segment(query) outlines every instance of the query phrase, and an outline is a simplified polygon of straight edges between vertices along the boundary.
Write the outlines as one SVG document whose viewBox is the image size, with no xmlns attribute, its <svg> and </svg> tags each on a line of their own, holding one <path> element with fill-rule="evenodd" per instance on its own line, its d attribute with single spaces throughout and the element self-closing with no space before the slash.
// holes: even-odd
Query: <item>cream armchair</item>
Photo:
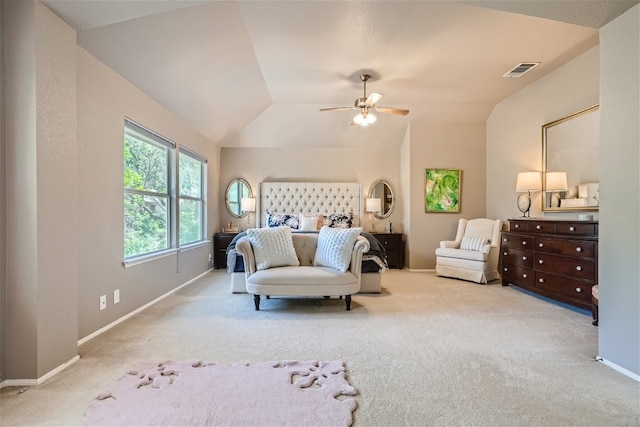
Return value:
<svg viewBox="0 0 640 427">
<path fill-rule="evenodd" d="M 498 265 L 499 256 L 500 234 L 502 227 L 502 221 L 483 218 L 469 220 L 460 218 L 455 240 L 451 241 L 440 241 L 440 247 L 436 249 L 436 266 L 435 271 L 436 275 L 461 279 L 481 283 L 485 283 L 499 278 Z"/>
</svg>

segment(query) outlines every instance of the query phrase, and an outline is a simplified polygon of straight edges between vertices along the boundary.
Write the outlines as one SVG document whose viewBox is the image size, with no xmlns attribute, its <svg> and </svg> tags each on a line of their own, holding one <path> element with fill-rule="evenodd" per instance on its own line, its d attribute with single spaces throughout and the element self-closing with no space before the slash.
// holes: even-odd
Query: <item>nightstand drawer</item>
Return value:
<svg viewBox="0 0 640 427">
<path fill-rule="evenodd" d="M 404 268 L 404 243 L 403 234 L 395 233 L 376 233 L 372 234 L 384 248 L 388 264 L 390 268 L 396 268 L 400 269 Z"/>
</svg>

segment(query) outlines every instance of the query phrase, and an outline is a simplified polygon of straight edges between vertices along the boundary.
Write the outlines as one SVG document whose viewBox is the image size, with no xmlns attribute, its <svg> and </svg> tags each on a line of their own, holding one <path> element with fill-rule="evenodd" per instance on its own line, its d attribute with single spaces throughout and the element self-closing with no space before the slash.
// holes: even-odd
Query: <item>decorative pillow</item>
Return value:
<svg viewBox="0 0 640 427">
<path fill-rule="evenodd" d="M 300 226 L 299 227 L 299 231 L 318 231 L 318 215 L 311 216 L 300 214 L 299 222 Z"/>
<path fill-rule="evenodd" d="M 267 227 L 274 227 L 287 226 L 292 229 L 296 230 L 299 228 L 300 224 L 299 216 L 296 214 L 286 214 L 274 213 L 267 211 Z"/>
<path fill-rule="evenodd" d="M 272 267 L 289 266 L 297 266 L 300 264 L 296 254 L 292 239 L 291 228 L 284 226 L 279 227 L 252 229 L 247 229 L 247 235 L 253 247 L 257 270 L 264 270 Z"/>
<path fill-rule="evenodd" d="M 465 250 L 482 251 L 485 244 L 487 245 L 488 239 L 482 237 L 464 236 L 461 243 L 460 248 L 461 249 Z"/>
<path fill-rule="evenodd" d="M 351 228 L 353 225 L 353 213 L 334 213 L 336 214 L 324 215 L 324 225 L 333 228 Z"/>
<path fill-rule="evenodd" d="M 350 264 L 352 251 L 357 238 L 362 230 L 361 228 L 353 228 L 345 229 L 323 226 L 319 233 L 315 257 L 313 265 L 330 267 L 338 270 L 345 273 Z"/>
</svg>

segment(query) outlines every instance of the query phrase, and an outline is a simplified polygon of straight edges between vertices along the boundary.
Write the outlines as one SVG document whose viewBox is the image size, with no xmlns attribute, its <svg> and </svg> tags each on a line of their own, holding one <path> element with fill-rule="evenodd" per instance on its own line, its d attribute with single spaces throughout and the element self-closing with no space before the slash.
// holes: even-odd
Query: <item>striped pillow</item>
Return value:
<svg viewBox="0 0 640 427">
<path fill-rule="evenodd" d="M 461 243 L 460 249 L 467 250 L 478 251 L 482 251 L 483 247 L 487 243 L 487 239 L 483 237 L 464 236 Z"/>
</svg>

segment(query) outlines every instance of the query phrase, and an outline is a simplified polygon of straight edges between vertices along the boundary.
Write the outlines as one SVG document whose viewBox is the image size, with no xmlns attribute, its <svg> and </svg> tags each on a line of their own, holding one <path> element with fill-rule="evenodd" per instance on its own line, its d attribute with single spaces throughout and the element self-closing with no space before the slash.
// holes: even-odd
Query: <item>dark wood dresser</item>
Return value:
<svg viewBox="0 0 640 427">
<path fill-rule="evenodd" d="M 598 221 L 577 221 L 534 219 L 511 219 L 509 223 L 509 231 L 502 231 L 501 248 L 501 273 L 503 286 L 512 284 L 544 296 L 582 308 L 591 308 L 591 289 L 598 281 Z"/>
<path fill-rule="evenodd" d="M 404 235 L 400 233 L 372 233 L 385 249 L 388 264 L 390 268 L 404 269 Z"/>
<path fill-rule="evenodd" d="M 213 238 L 214 250 L 214 268 L 217 269 L 226 268 L 227 260 L 226 249 L 233 239 L 238 233 L 216 233 Z"/>
</svg>

